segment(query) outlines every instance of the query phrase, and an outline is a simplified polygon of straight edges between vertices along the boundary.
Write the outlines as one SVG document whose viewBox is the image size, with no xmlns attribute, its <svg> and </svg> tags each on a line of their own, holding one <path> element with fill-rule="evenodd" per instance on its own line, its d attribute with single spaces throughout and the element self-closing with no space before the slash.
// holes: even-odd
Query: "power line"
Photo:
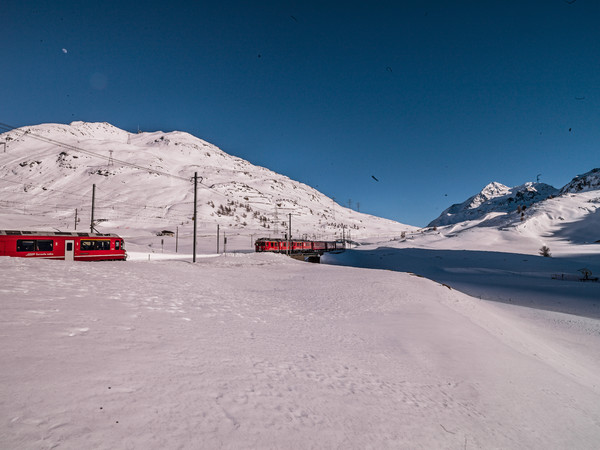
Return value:
<svg viewBox="0 0 600 450">
<path fill-rule="evenodd" d="M 100 154 L 69 144 L 36 134 L 30 131 L 23 131 L 23 136 L 26 135 L 40 141 L 52 144 L 59 147 L 85 154 L 111 162 L 134 168 L 151 173 L 162 175 L 186 181 L 190 181 L 190 179 L 155 169 L 139 165 Z M 22 130 L 0 122 L 0 129 L 4 129 L 6 131 L 15 131 L 20 132 Z"/>
<path fill-rule="evenodd" d="M 193 178 L 187 178 L 165 172 L 114 158 L 112 156 L 108 156 L 97 153 L 66 143 L 39 135 L 34 133 L 30 130 L 24 131 L 10 125 L 0 122 L 0 130 L 21 132 L 23 136 L 27 135 L 37 140 L 70 150 L 78 152 L 114 163 L 118 163 L 122 165 L 134 168 L 151 173 L 162 175 L 181 180 L 191 182 Z M 229 198 L 228 196 L 203 183 L 202 181 L 202 177 L 199 177 L 198 183 L 204 188 L 224 197 Z"/>
<path fill-rule="evenodd" d="M 29 181 L 25 181 L 21 180 L 22 181 L 11 180 L 6 178 L 0 177 L 0 180 L 17 185 L 21 185 L 28 186 L 34 188 L 41 188 L 42 190 L 54 192 L 61 194 L 65 194 L 77 197 L 85 198 L 85 196 L 81 194 L 77 194 L 69 191 L 48 188 L 43 185 L 35 184 Z"/>
<path fill-rule="evenodd" d="M 4 129 L 6 132 L 13 131 L 22 133 L 22 136 L 28 136 L 34 139 L 57 146 L 61 148 L 78 152 L 107 161 L 110 163 L 117 163 L 125 166 L 135 168 L 150 173 L 167 176 L 173 178 L 189 182 L 193 182 L 193 177 L 188 178 L 175 175 L 163 171 L 117 159 L 112 157 L 112 153 L 108 156 L 104 155 L 70 144 L 46 137 L 40 135 L 32 132 L 31 129 L 24 131 L 16 127 L 0 122 L 0 130 Z M 229 196 L 218 191 L 211 186 L 207 185 L 202 181 L 202 177 L 199 177 L 198 184 L 201 187 L 231 201 Z M 270 216 L 272 212 L 262 208 L 255 206 L 252 209 L 262 213 L 266 216 Z"/>
</svg>

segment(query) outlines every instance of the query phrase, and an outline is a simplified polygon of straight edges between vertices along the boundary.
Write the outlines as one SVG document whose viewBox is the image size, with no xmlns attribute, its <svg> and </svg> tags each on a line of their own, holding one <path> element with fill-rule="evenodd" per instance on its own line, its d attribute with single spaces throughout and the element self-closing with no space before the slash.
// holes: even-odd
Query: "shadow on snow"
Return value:
<svg viewBox="0 0 600 450">
<path fill-rule="evenodd" d="M 363 250 L 349 250 L 339 255 L 329 255 L 323 258 L 323 263 L 413 273 L 446 285 L 477 298 L 528 307 L 600 319 L 600 283 L 576 281 L 582 274 L 577 271 L 585 266 L 596 275 L 600 275 L 600 258 L 596 255 L 588 257 L 568 258 L 545 258 L 540 256 L 510 253 L 462 250 L 441 250 L 410 248 L 402 249 L 386 247 L 381 247 L 371 251 Z M 553 279 L 553 275 L 567 275 L 569 281 Z"/>
</svg>

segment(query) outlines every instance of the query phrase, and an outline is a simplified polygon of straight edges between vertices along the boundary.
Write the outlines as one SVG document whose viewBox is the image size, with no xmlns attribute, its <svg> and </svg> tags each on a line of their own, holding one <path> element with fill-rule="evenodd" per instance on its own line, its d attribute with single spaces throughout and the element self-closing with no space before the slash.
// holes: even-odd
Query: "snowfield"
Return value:
<svg viewBox="0 0 600 450">
<path fill-rule="evenodd" d="M 201 259 L 195 264 L 182 260 L 76 263 L 0 257 L 1 285 L 0 448 L 136 449 L 193 448 L 566 448 L 593 449 L 600 443 L 600 320 L 536 309 L 537 320 L 527 320 L 526 308 L 480 300 L 424 278 L 400 272 L 302 263 L 280 255 L 233 254 Z"/>
</svg>

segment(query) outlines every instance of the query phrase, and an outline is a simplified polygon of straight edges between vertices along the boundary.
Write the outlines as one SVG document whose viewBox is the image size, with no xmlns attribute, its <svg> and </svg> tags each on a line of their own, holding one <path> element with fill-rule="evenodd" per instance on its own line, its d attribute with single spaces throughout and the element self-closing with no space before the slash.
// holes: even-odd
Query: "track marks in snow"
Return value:
<svg viewBox="0 0 600 450">
<path fill-rule="evenodd" d="M 72 328 L 68 330 L 67 329 L 66 335 L 70 337 L 78 336 L 79 335 L 83 335 L 87 333 L 90 329 L 86 327 L 82 328 Z"/>
</svg>

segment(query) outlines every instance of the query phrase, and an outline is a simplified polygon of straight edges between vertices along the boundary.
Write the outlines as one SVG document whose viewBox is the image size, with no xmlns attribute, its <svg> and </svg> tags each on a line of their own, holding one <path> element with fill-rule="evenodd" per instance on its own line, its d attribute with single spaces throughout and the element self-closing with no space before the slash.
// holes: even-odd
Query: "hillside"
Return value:
<svg viewBox="0 0 600 450">
<path fill-rule="evenodd" d="M 589 252 L 581 248 L 576 250 L 574 246 L 591 245 L 595 247 L 600 243 L 600 182 L 599 169 L 594 169 L 587 173 L 577 176 L 560 190 L 544 184 L 528 183 L 511 189 L 498 183 L 492 183 L 479 193 L 462 203 L 450 207 L 436 219 L 430 223 L 429 238 L 431 245 L 438 245 L 442 248 L 473 248 L 484 249 L 505 246 L 512 250 L 518 249 L 526 253 L 536 253 L 541 245 L 550 245 L 565 254 L 571 254 L 577 251 Z M 442 243 L 446 237 L 455 238 L 452 243 Z"/>
<path fill-rule="evenodd" d="M 315 189 L 272 171 L 226 153 L 214 145 L 183 132 L 159 132 L 132 134 L 106 123 L 73 122 L 69 125 L 46 124 L 16 129 L 0 135 L 0 141 L 7 143 L 5 153 L 0 153 L 0 190 L 2 194 L 0 224 L 4 228 L 54 228 L 71 231 L 75 225 L 75 209 L 80 220 L 79 229 L 89 229 L 93 186 L 96 185 L 95 214 L 97 229 L 137 234 L 153 234 L 163 229 L 173 229 L 179 226 L 183 235 L 191 233 L 193 212 L 193 175 L 198 172 L 198 229 L 213 232 L 217 225 L 232 234 L 242 234 L 249 237 L 260 235 L 278 237 L 286 234 L 291 214 L 293 236 L 335 239 L 350 234 L 353 238 L 373 236 L 383 233 L 396 234 L 416 228 L 392 221 L 360 213 L 341 206 Z"/>
</svg>

